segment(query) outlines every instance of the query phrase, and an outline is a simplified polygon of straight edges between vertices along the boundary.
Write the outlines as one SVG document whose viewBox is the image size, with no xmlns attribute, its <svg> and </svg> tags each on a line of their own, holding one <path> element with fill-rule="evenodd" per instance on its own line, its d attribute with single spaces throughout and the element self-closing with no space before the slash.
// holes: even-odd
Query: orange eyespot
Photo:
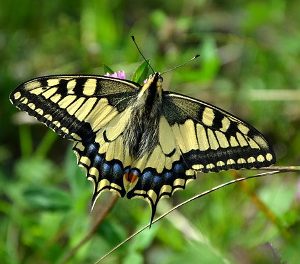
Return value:
<svg viewBox="0 0 300 264">
<path fill-rule="evenodd" d="M 134 183 L 138 178 L 139 177 L 135 174 L 131 172 L 127 173 L 125 173 L 124 176 L 125 180 L 130 183 Z"/>
</svg>

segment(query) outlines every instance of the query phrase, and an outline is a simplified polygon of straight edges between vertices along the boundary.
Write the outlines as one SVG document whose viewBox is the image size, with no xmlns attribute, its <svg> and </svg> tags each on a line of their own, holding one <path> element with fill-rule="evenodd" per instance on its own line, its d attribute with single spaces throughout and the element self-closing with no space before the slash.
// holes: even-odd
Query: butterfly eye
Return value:
<svg viewBox="0 0 300 264">
<path fill-rule="evenodd" d="M 160 74 L 158 80 L 159 82 L 163 82 L 163 78 Z"/>
</svg>

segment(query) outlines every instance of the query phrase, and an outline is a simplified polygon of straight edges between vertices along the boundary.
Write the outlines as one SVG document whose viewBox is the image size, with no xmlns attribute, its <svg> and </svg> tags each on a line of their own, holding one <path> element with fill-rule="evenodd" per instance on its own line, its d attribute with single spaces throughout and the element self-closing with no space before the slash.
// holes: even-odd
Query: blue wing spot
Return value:
<svg viewBox="0 0 300 264">
<path fill-rule="evenodd" d="M 163 184 L 163 180 L 161 176 L 156 175 L 152 180 L 151 188 L 158 194 L 159 193 L 161 188 Z"/>
<path fill-rule="evenodd" d="M 103 158 L 98 154 L 96 154 L 93 161 L 93 167 L 98 168 L 100 168 L 101 164 L 101 163 L 103 160 Z"/>
<path fill-rule="evenodd" d="M 112 178 L 114 179 L 118 179 L 123 176 L 123 170 L 122 166 L 118 163 L 114 163 L 112 167 Z"/>
<path fill-rule="evenodd" d="M 164 183 L 167 185 L 172 185 L 174 181 L 174 174 L 170 171 L 166 171 L 163 175 Z"/>
<path fill-rule="evenodd" d="M 148 170 L 149 171 L 146 171 L 143 173 L 141 177 L 144 178 L 149 179 L 153 177 L 153 173 L 152 172 Z"/>
<path fill-rule="evenodd" d="M 137 188 L 143 190 L 148 191 L 150 188 L 151 180 L 153 177 L 153 173 L 150 171 L 145 171 L 141 176 L 139 180 L 137 185 L 139 186 L 136 188 L 134 189 L 138 189 Z"/>
<path fill-rule="evenodd" d="M 176 163 L 173 168 L 174 173 L 178 175 L 181 175 L 185 173 L 185 168 L 183 164 L 181 163 Z"/>
<path fill-rule="evenodd" d="M 102 178 L 109 177 L 111 169 L 111 165 L 109 163 L 105 162 L 103 162 L 101 168 L 101 173 L 102 175 L 100 176 L 104 177 Z"/>
<path fill-rule="evenodd" d="M 86 149 L 86 156 L 90 157 L 94 157 L 98 152 L 99 146 L 99 144 L 94 143 L 89 145 L 88 145 Z"/>
</svg>

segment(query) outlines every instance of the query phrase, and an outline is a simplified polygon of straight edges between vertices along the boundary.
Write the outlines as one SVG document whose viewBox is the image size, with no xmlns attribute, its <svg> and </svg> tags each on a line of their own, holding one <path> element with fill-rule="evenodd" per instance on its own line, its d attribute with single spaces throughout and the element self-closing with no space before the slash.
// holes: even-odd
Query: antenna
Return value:
<svg viewBox="0 0 300 264">
<path fill-rule="evenodd" d="M 132 36 L 131 37 L 138 51 L 144 60 L 145 60 L 149 67 L 153 72 L 154 74 L 155 72 L 153 68 L 152 68 L 149 62 L 145 57 L 138 46 L 135 40 L 135 38 L 136 37 Z"/>
<path fill-rule="evenodd" d="M 165 71 L 160 74 L 162 75 L 169 72 L 174 70 L 185 65 L 189 63 L 200 56 L 201 55 L 197 54 L 196 55 L 186 62 L 176 66 Z"/>
</svg>

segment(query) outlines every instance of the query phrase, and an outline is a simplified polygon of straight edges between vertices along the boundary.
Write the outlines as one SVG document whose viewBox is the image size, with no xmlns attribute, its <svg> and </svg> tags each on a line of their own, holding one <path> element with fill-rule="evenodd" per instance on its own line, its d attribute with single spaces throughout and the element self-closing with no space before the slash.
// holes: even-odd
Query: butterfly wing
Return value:
<svg viewBox="0 0 300 264">
<path fill-rule="evenodd" d="M 191 169 L 204 172 L 226 170 L 230 169 L 257 168 L 269 166 L 275 162 L 275 155 L 272 149 L 263 135 L 250 125 L 221 109 L 201 101 L 185 96 L 179 94 L 166 92 L 164 95 L 164 113 L 175 137 L 185 163 Z"/>
<path fill-rule="evenodd" d="M 87 171 L 87 177 L 94 182 L 95 189 L 93 202 L 97 196 L 103 189 L 111 189 L 116 191 L 123 197 L 125 193 L 121 177 L 124 166 L 129 165 L 130 161 L 128 154 L 124 148 L 123 139 L 121 135 L 130 115 L 128 105 L 131 100 L 136 96 L 140 88 L 138 84 L 125 80 L 103 76 L 87 76 L 71 75 L 69 76 L 50 76 L 33 79 L 21 85 L 10 95 L 10 99 L 15 106 L 35 117 L 63 137 L 75 141 L 74 150 L 76 154 L 79 165 L 85 167 Z"/>
<path fill-rule="evenodd" d="M 34 79 L 24 83 L 17 88 L 10 96 L 11 102 L 20 109 L 27 112 L 51 128 L 62 137 L 76 141 L 80 141 L 95 137 L 95 132 L 118 113 L 122 111 L 126 108 L 129 98 L 138 91 L 139 87 L 131 82 L 103 76 L 81 76 L 77 75 L 73 76 L 48 76 Z"/>
</svg>

